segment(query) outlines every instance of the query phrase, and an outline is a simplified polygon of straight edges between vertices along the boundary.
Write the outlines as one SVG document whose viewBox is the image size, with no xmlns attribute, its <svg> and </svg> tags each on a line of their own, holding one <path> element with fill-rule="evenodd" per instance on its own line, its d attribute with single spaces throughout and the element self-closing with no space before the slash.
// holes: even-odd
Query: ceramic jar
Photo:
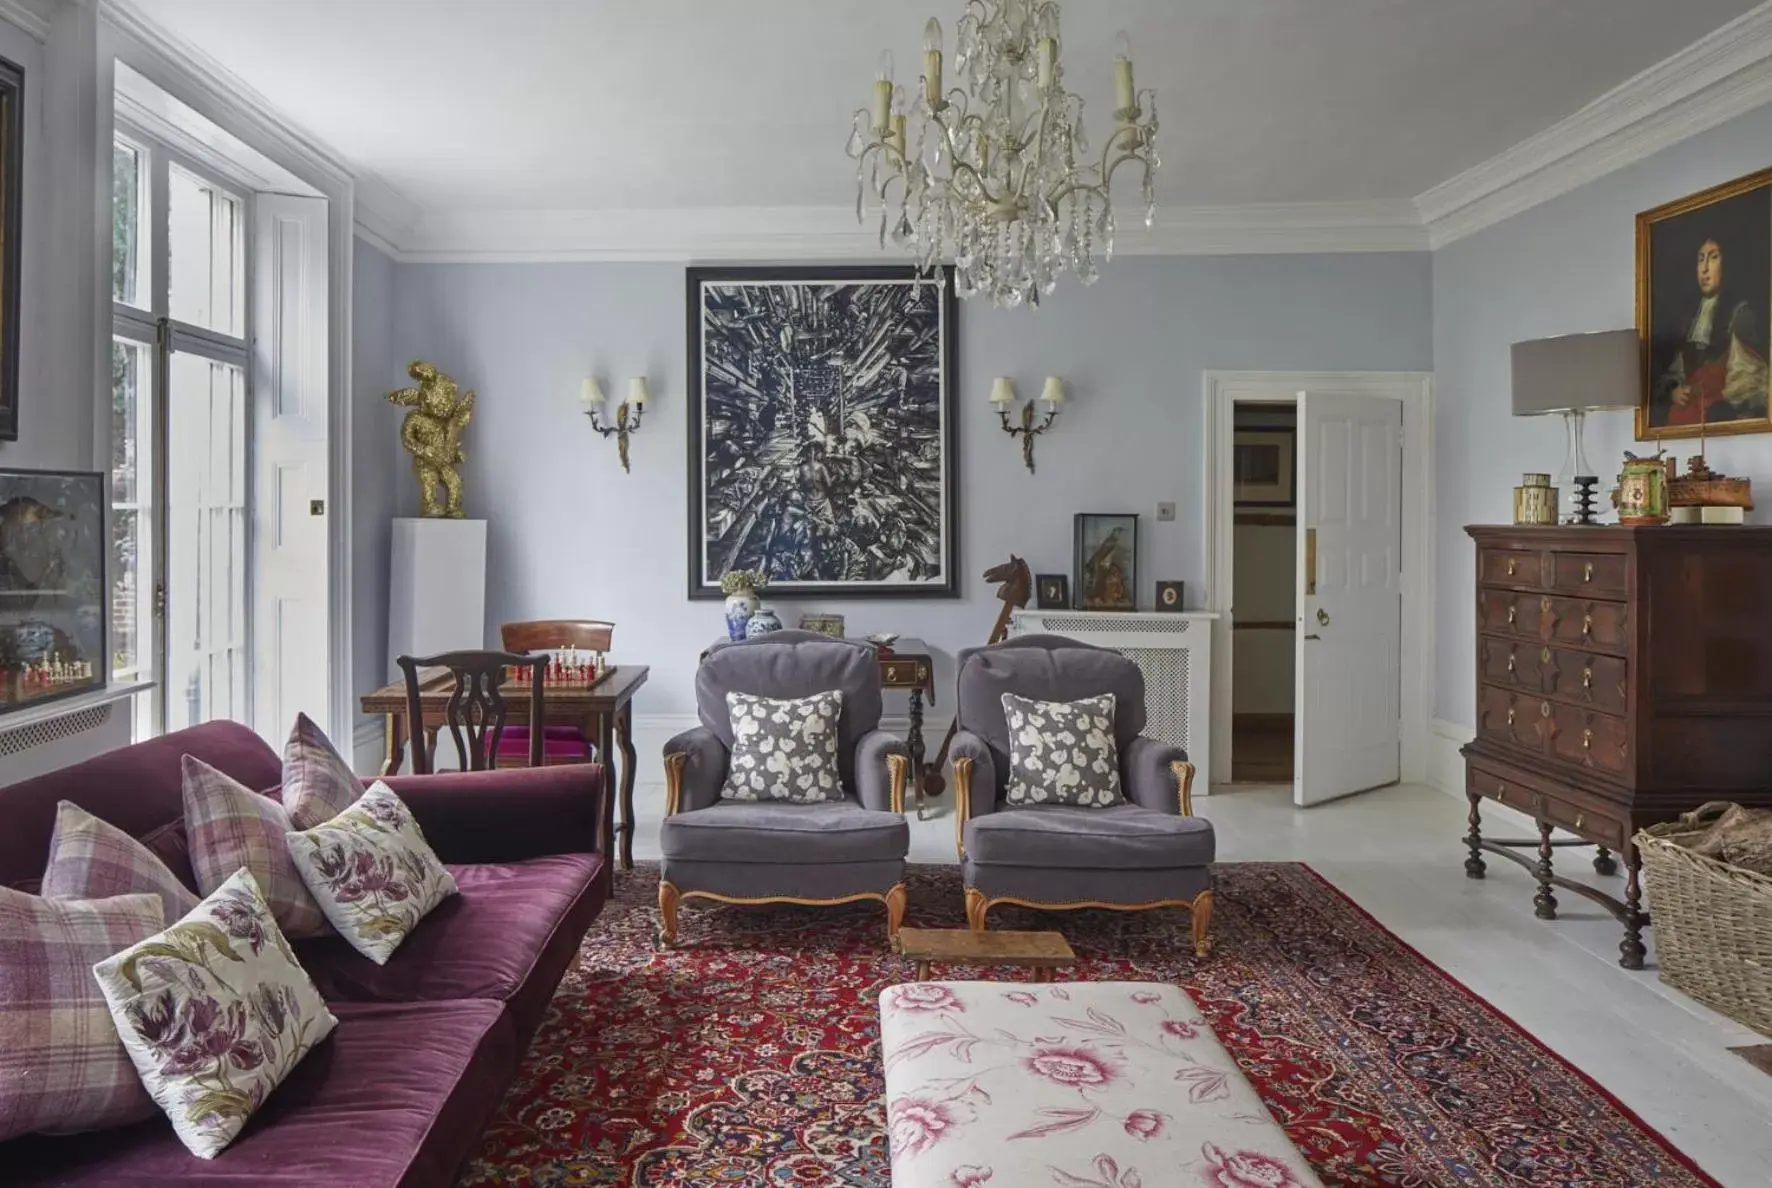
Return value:
<svg viewBox="0 0 1772 1188">
<path fill-rule="evenodd" d="M 745 637 L 756 638 L 763 635 L 782 630 L 783 625 L 775 610 L 770 605 L 761 605 L 750 617 L 745 629 Z"/>
<path fill-rule="evenodd" d="M 1529 472 L 1523 475 L 1521 486 L 1514 488 L 1514 524 L 1519 525 L 1553 525 L 1557 523 L 1558 505 L 1558 489 L 1551 486 L 1549 474 Z"/>
<path fill-rule="evenodd" d="M 1668 493 L 1668 469 L 1666 460 L 1660 457 L 1637 458 L 1628 454 L 1620 476 L 1617 502 L 1620 524 L 1639 526 L 1665 524 L 1669 518 Z"/>
<path fill-rule="evenodd" d="M 759 607 L 759 598 L 754 591 L 747 590 L 727 596 L 724 605 L 726 622 L 730 640 L 737 641 L 747 638 L 747 625 Z"/>
</svg>

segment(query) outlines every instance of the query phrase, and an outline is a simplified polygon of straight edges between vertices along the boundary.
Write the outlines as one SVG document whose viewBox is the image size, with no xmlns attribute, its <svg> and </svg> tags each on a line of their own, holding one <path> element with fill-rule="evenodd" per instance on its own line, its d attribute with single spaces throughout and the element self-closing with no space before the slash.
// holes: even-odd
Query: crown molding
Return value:
<svg viewBox="0 0 1772 1188">
<path fill-rule="evenodd" d="M 50 22 L 46 14 L 40 10 L 43 6 L 41 0 L 34 4 L 26 0 L 0 0 L 0 19 L 9 22 L 38 42 L 47 42 L 50 30 Z"/>
<path fill-rule="evenodd" d="M 1772 101 L 1772 2 L 1764 3 L 1621 84 L 1558 123 L 1423 193 L 1414 201 L 1432 247 L 1436 249 L 1528 210 L 1755 108 Z"/>
<path fill-rule="evenodd" d="M 852 207 L 724 207 L 591 211 L 432 210 L 421 213 L 409 237 L 388 236 L 402 262 L 535 262 L 850 259 L 881 254 L 877 214 L 859 226 Z M 1404 201 L 1159 209 L 1154 227 L 1122 227 L 1116 237 L 1117 255 L 1173 255 L 1425 251 L 1427 237 L 1412 204 Z"/>
</svg>

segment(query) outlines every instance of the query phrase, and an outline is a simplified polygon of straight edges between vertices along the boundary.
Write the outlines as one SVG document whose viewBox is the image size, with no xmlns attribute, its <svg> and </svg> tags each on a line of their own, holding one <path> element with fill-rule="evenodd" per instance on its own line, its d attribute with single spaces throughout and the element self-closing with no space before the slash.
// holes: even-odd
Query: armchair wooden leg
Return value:
<svg viewBox="0 0 1772 1188">
<path fill-rule="evenodd" d="M 1190 908 L 1193 941 L 1195 956 L 1202 959 L 1209 955 L 1212 943 L 1209 933 L 1214 901 L 1214 891 L 1208 890 L 1200 893 L 1192 902 Z"/>
<path fill-rule="evenodd" d="M 889 943 L 896 940 L 905 916 L 908 904 L 908 887 L 903 883 L 899 883 L 890 888 L 885 897 Z"/>
<path fill-rule="evenodd" d="M 984 893 L 976 888 L 968 887 L 965 893 L 966 912 L 969 926 L 972 931 L 981 932 L 988 930 L 986 918 L 990 903 Z"/>
<path fill-rule="evenodd" d="M 678 889 L 669 882 L 661 881 L 659 888 L 659 918 L 658 941 L 661 947 L 668 949 L 674 944 L 677 932 L 677 913 L 680 896 Z"/>
</svg>

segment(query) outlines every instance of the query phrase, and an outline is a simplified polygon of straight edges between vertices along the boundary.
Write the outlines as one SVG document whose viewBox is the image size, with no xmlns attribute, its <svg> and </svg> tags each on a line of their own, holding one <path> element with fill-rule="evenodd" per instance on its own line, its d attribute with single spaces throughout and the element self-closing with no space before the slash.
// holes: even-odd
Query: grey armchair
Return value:
<svg viewBox="0 0 1772 1188">
<path fill-rule="evenodd" d="M 661 826 L 660 943 L 675 943 L 679 901 L 696 897 L 736 904 L 770 903 L 834 904 L 877 899 L 886 906 L 888 938 L 895 937 L 904 916 L 907 894 L 904 877 L 910 830 L 902 815 L 911 757 L 904 741 L 878 729 L 883 706 L 877 657 L 868 646 L 804 631 L 781 631 L 751 640 L 718 644 L 704 655 L 695 682 L 700 725 L 675 737 L 665 747 L 666 817 Z M 845 696 L 838 728 L 843 800 L 810 804 L 722 799 L 733 735 L 725 696 L 731 691 L 787 700 L 834 689 Z"/>
<path fill-rule="evenodd" d="M 1215 837 L 1211 823 L 1192 815 L 1191 791 L 1194 769 L 1184 750 L 1140 735 L 1145 723 L 1145 683 L 1138 667 L 1120 654 L 1055 635 L 1033 635 L 961 651 L 958 664 L 957 730 L 951 747 L 956 803 L 956 840 L 962 861 L 968 921 L 973 930 L 984 930 L 990 907 L 1006 903 L 1045 909 L 1105 908 L 1128 911 L 1181 906 L 1190 910 L 1195 952 L 1202 957 L 1208 953 Z M 1054 805 L 1008 805 L 1005 800 L 1010 743 L 1001 698 L 1005 691 L 1036 700 L 1068 702 L 1109 692 L 1116 695 L 1115 731 L 1126 803 L 1104 808 Z"/>
</svg>

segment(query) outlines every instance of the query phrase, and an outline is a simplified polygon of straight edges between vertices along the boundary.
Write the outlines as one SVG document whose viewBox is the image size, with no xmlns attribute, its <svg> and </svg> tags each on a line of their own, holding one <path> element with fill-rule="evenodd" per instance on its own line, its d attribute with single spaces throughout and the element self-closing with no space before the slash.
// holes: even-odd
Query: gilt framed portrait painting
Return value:
<svg viewBox="0 0 1772 1188">
<path fill-rule="evenodd" d="M 863 267 L 691 268 L 687 270 L 689 597 L 719 599 L 721 575 L 734 570 L 762 571 L 775 598 L 950 597 L 958 594 L 957 441 L 954 385 L 957 365 L 956 301 L 951 274 L 932 277 L 903 266 Z"/>
<path fill-rule="evenodd" d="M 1769 406 L 1767 316 L 1772 300 L 1772 170 L 1764 170 L 1637 215 L 1637 323 L 1643 346 L 1643 375 L 1636 416 L 1636 437 L 1643 440 L 1772 431 L 1772 410 Z"/>
</svg>

